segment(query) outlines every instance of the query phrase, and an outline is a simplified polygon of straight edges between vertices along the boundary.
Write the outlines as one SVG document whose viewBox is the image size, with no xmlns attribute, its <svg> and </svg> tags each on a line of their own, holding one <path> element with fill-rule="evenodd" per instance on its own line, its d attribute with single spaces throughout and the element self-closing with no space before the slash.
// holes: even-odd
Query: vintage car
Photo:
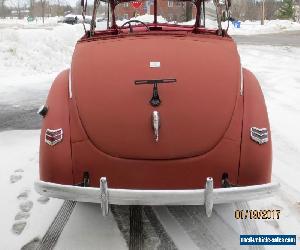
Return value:
<svg viewBox="0 0 300 250">
<path fill-rule="evenodd" d="M 221 26 L 220 15 L 220 4 L 215 0 L 217 12 L 217 28 L 213 30 L 205 28 L 203 14 L 205 3 L 201 0 L 190 1 L 195 5 L 196 14 L 195 25 L 185 25 L 162 23 L 157 23 L 158 1 L 154 1 L 154 19 L 152 23 L 146 23 L 133 19 L 120 26 L 116 25 L 115 8 L 128 0 L 109 0 L 111 12 L 110 28 L 100 31 L 95 30 L 96 10 L 100 2 L 96 0 L 91 26 L 77 43 L 74 52 L 70 69 L 61 72 L 54 81 L 45 104 L 38 111 L 43 117 L 40 145 L 40 180 L 35 183 L 36 191 L 45 196 L 78 201 L 100 203 L 104 215 L 108 213 L 109 204 L 128 205 L 205 205 L 207 216 L 211 215 L 213 204 L 227 203 L 262 198 L 272 194 L 280 185 L 271 182 L 272 158 L 272 149 L 270 129 L 265 101 L 258 81 L 250 71 L 242 67 L 235 42 Z"/>
<path fill-rule="evenodd" d="M 64 23 L 73 25 L 78 23 L 78 17 L 76 15 L 72 15 L 68 14 L 70 15 L 65 16 L 62 21 Z"/>
</svg>

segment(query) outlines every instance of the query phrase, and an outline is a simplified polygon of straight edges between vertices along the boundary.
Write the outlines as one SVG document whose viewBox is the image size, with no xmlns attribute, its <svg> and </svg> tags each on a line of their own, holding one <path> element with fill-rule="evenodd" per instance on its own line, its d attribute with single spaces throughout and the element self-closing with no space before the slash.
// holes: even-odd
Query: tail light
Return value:
<svg viewBox="0 0 300 250">
<path fill-rule="evenodd" d="M 62 141 L 63 137 L 63 130 L 64 129 L 60 128 L 55 130 L 48 129 L 46 130 L 45 135 L 45 141 L 48 145 L 53 146 Z"/>
<path fill-rule="evenodd" d="M 261 145 L 262 144 L 267 143 L 269 139 L 268 138 L 268 130 L 265 128 L 263 128 L 251 127 L 250 132 L 251 139 Z"/>
<path fill-rule="evenodd" d="M 45 117 L 48 112 L 48 107 L 45 105 L 43 105 L 38 109 L 37 114 L 42 115 L 40 116 Z"/>
</svg>

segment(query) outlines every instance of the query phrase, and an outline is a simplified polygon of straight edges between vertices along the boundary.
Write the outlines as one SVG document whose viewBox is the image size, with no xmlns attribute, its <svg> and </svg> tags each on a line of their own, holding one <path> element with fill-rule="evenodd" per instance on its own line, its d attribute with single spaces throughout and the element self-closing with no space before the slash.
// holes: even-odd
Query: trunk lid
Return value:
<svg viewBox="0 0 300 250">
<path fill-rule="evenodd" d="M 214 148 L 221 140 L 230 124 L 240 87 L 240 62 L 235 43 L 229 38 L 210 37 L 194 35 L 165 34 L 167 35 L 150 35 L 130 36 L 86 42 L 78 42 L 73 57 L 71 74 L 73 98 L 75 98 L 80 118 L 89 139 L 97 148 L 105 153 L 115 157 L 134 159 L 175 159 L 192 157 L 202 155 Z M 152 107 L 149 102 L 152 96 L 153 84 L 134 85 L 136 80 L 168 79 L 175 78 L 177 83 L 169 83 L 157 84 L 161 103 L 158 107 Z M 152 111 L 158 111 L 160 115 L 159 141 L 155 143 L 151 120 Z M 160 62 L 160 67 L 150 67 L 151 62 Z"/>
</svg>

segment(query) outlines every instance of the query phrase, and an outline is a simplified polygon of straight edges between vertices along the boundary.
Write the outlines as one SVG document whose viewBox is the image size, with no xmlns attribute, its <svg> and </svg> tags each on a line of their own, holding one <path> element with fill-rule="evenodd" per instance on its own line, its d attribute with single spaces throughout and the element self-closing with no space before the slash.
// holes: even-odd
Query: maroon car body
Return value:
<svg viewBox="0 0 300 250">
<path fill-rule="evenodd" d="M 204 189 L 207 182 L 207 176 L 214 179 L 214 188 L 221 190 L 226 188 L 235 190 L 249 186 L 271 185 L 272 151 L 270 128 L 265 102 L 259 83 L 250 71 L 241 67 L 240 58 L 234 41 L 224 30 L 220 36 L 216 30 L 210 30 L 200 25 L 190 26 L 161 24 L 154 22 L 146 29 L 143 24 L 135 27 L 132 32 L 126 27 L 121 29 L 114 27 L 104 31 L 96 31 L 92 35 L 88 33 L 77 42 L 74 52 L 70 69 L 64 71 L 57 76 L 49 92 L 46 104 L 48 111 L 43 120 L 40 145 L 40 181 L 36 184 L 39 192 L 45 195 L 68 199 L 69 197 L 48 192 L 51 184 L 60 184 L 59 188 L 77 186 L 88 186 L 80 189 L 99 189 L 99 178 L 106 177 L 109 188 L 117 190 L 185 190 Z M 154 83 L 158 79 L 163 81 L 157 84 L 160 105 L 152 105 L 148 102 L 154 94 Z M 158 142 L 156 141 L 152 115 L 154 111 L 158 112 L 160 121 Z M 268 195 L 276 186 L 263 186 Z M 137 84 L 139 80 L 147 80 L 149 84 Z M 137 199 L 130 204 L 144 204 Z M 71 195 L 70 199 L 85 200 Z M 164 79 L 174 79 L 170 82 L 163 83 Z M 243 196 L 234 198 L 238 201 Z M 112 6 L 117 2 L 110 1 Z"/>
</svg>

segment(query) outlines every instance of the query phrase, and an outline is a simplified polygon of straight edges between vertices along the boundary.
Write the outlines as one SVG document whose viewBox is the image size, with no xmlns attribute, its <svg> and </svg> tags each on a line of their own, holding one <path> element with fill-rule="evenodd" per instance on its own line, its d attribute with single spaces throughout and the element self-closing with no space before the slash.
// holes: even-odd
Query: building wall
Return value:
<svg viewBox="0 0 300 250">
<path fill-rule="evenodd" d="M 142 5 L 138 8 L 137 9 L 133 8 L 131 2 L 122 3 L 116 6 L 115 13 L 117 21 L 118 20 L 129 19 L 136 16 L 143 15 L 147 13 L 147 10 L 145 9 L 146 1 L 142 1 Z"/>
</svg>

